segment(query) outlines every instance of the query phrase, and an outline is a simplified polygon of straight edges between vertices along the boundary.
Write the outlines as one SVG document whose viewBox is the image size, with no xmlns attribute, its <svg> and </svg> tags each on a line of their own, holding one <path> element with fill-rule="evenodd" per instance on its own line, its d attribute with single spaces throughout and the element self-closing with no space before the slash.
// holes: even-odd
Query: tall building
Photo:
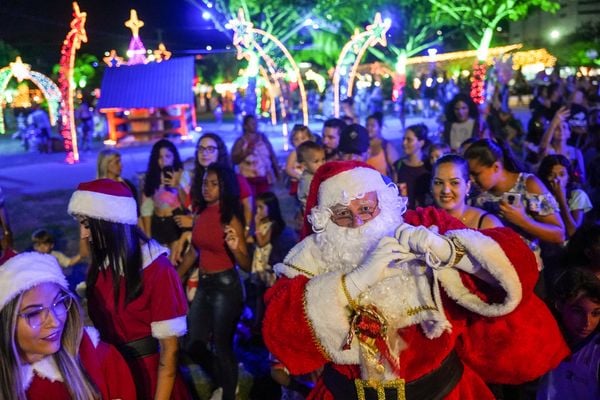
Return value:
<svg viewBox="0 0 600 400">
<path fill-rule="evenodd" d="M 562 36 L 570 34 L 583 24 L 587 22 L 596 22 L 600 21 L 600 0 L 562 0 L 560 9 L 554 14 L 544 12 L 538 9 L 531 12 L 528 17 L 520 21 L 510 22 L 509 28 L 510 32 L 510 38 L 512 43 L 523 43 L 537 47 L 542 47 Z"/>
</svg>

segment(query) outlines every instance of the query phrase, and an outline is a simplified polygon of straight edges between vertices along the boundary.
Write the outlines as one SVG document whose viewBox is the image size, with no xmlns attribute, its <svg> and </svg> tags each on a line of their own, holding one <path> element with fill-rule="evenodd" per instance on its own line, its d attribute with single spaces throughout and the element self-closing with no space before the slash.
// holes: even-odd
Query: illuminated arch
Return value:
<svg viewBox="0 0 600 400">
<path fill-rule="evenodd" d="M 9 66 L 0 69 L 0 134 L 6 133 L 3 115 L 3 111 L 5 99 L 5 91 L 9 82 L 13 77 L 20 82 L 24 80 L 29 80 L 35 84 L 41 91 L 48 104 L 49 117 L 52 125 L 55 126 L 58 119 L 58 109 L 61 99 L 61 94 L 57 85 L 49 78 L 43 74 L 35 71 L 31 71 L 30 65 L 23 63 L 21 57 L 16 57 L 15 62 L 10 63 Z"/>
<path fill-rule="evenodd" d="M 277 46 L 284 55 L 294 72 L 300 93 L 302 113 L 303 113 L 303 123 L 308 126 L 308 108 L 305 88 L 299 67 L 286 47 L 273 35 L 263 30 L 254 27 L 250 21 L 246 20 L 244 12 L 241 7 L 238 12 L 237 18 L 230 20 L 228 24 L 234 31 L 233 43 L 238 49 L 238 54 L 242 54 L 256 50 L 267 65 L 270 71 L 275 69 L 275 64 L 254 38 L 254 35 L 258 35 L 269 40 Z"/>
<path fill-rule="evenodd" d="M 376 13 L 373 24 L 367 26 L 365 31 L 359 33 L 355 33 L 342 49 L 335 68 L 333 77 L 334 93 L 334 116 L 339 118 L 340 112 L 340 81 L 343 69 L 346 69 L 346 59 L 349 53 L 351 49 L 355 56 L 349 75 L 347 94 L 348 97 L 352 97 L 353 85 L 357 69 L 364 54 L 369 47 L 379 44 L 383 46 L 387 46 L 386 34 L 391 25 L 391 21 L 388 17 L 383 21 L 380 13 Z M 347 75 L 344 71 L 343 75 Z"/>
</svg>

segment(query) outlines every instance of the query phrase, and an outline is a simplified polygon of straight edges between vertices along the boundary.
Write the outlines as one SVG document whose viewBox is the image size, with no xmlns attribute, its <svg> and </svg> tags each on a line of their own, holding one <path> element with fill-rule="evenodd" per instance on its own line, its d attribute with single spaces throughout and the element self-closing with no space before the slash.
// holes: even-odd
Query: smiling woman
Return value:
<svg viewBox="0 0 600 400">
<path fill-rule="evenodd" d="M 34 253 L 22 253 L 10 259 L 0 267 L 0 319 L 2 328 L 0 332 L 0 382 L 0 399 L 92 399 L 111 398 L 136 399 L 136 391 L 127 365 L 115 348 L 99 341 L 99 333 L 93 328 L 83 328 L 81 310 L 72 293 L 68 290 L 67 283 L 55 258 L 49 255 Z"/>
</svg>

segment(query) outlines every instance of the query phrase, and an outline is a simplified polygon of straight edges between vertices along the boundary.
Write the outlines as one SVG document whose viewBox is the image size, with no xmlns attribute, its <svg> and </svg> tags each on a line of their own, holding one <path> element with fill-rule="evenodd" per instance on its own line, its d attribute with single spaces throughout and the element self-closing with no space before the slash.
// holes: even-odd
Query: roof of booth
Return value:
<svg viewBox="0 0 600 400">
<path fill-rule="evenodd" d="M 177 104 L 193 104 L 193 93 L 192 89 L 194 76 L 194 57 L 183 57 L 155 63 L 106 68 L 101 85 L 101 92 L 97 107 L 101 109 L 118 108 L 128 109 L 133 108 L 165 107 Z"/>
</svg>

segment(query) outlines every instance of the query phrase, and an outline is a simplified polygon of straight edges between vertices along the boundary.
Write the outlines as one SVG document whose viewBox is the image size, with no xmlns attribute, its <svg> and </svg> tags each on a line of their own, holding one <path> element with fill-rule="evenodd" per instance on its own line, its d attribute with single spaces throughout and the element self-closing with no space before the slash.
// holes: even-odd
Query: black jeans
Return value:
<svg viewBox="0 0 600 400">
<path fill-rule="evenodd" d="M 200 274 L 197 291 L 191 304 L 188 315 L 188 333 L 187 350 L 193 360 L 202 366 L 212 377 L 219 387 L 223 387 L 223 400 L 234 400 L 238 375 L 238 366 L 233 347 L 234 336 L 243 305 L 243 289 L 236 268 L 213 274 Z"/>
</svg>

